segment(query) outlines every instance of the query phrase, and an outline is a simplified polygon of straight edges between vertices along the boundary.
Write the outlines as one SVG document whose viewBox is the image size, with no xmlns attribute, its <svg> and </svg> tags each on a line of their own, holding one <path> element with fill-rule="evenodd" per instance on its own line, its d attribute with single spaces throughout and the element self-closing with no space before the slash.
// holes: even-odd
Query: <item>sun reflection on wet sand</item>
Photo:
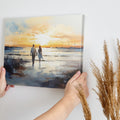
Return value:
<svg viewBox="0 0 120 120">
<path fill-rule="evenodd" d="M 67 81 L 68 78 L 70 73 L 81 69 L 82 59 L 82 49 L 77 49 L 57 48 L 43 48 L 43 58 L 39 63 L 38 56 L 35 57 L 35 62 L 33 67 L 32 64 L 32 58 L 30 55 L 30 48 L 22 48 L 18 50 L 15 49 L 6 51 L 6 57 L 13 58 L 17 60 L 18 58 L 24 60 L 22 61 L 26 61 L 24 64 L 24 70 L 22 70 L 24 77 L 19 77 L 14 74 L 11 75 L 11 78 L 8 78 L 8 82 L 11 84 L 14 83 L 24 85 L 41 86 L 43 86 L 40 84 L 47 82 L 55 80 L 62 81 Z M 18 72 L 20 72 L 20 70 L 15 71 Z M 11 53 L 15 53 L 13 54 L 11 56 Z M 68 76 L 67 74 L 68 72 Z"/>
</svg>

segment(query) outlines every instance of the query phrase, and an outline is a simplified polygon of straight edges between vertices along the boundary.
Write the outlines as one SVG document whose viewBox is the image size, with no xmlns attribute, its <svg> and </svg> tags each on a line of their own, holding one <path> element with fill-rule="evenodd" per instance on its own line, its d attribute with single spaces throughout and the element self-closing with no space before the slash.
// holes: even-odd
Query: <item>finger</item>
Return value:
<svg viewBox="0 0 120 120">
<path fill-rule="evenodd" d="M 0 85 L 2 89 L 2 85 L 4 88 L 6 85 L 5 72 L 5 68 L 1 67 L 0 71 L 1 69 L 0 80 Z"/>
<path fill-rule="evenodd" d="M 79 76 L 78 80 L 83 81 L 85 81 L 87 77 L 87 73 L 83 72 L 85 73 L 83 73 Z"/>
<path fill-rule="evenodd" d="M 75 75 L 70 79 L 71 82 L 75 80 L 80 76 L 81 72 L 79 71 L 77 71 Z"/>
<path fill-rule="evenodd" d="M 1 77 L 3 80 L 5 77 L 6 72 L 5 68 L 2 67 L 1 74 L 0 78 Z"/>
<path fill-rule="evenodd" d="M 7 85 L 5 91 L 8 91 L 10 87 L 10 85 Z"/>
</svg>

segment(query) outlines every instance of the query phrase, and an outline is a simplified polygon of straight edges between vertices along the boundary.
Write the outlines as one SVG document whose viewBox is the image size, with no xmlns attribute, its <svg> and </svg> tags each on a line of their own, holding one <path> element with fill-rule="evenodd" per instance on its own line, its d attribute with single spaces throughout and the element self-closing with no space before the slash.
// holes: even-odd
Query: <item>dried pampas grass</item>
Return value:
<svg viewBox="0 0 120 120">
<path fill-rule="evenodd" d="M 78 90 L 79 94 L 78 95 L 80 99 L 82 106 L 84 114 L 85 120 L 91 120 L 91 113 L 86 99 L 83 89 L 81 85 L 79 85 L 79 88 L 75 88 Z"/>
<path fill-rule="evenodd" d="M 96 92 L 98 96 L 103 109 L 103 111 L 107 119 L 108 120 L 120 120 L 120 112 L 119 114 L 120 110 L 120 47 L 119 40 L 117 40 L 118 52 L 118 65 L 117 70 L 114 74 L 113 69 L 113 65 L 112 61 L 109 60 L 109 56 L 106 42 L 104 42 L 104 50 L 105 58 L 103 62 L 102 71 L 100 71 L 100 69 L 96 66 L 94 62 L 91 63 L 93 64 L 91 64 L 94 76 L 97 78 L 97 85 L 98 91 L 95 90 L 95 92 Z"/>
</svg>

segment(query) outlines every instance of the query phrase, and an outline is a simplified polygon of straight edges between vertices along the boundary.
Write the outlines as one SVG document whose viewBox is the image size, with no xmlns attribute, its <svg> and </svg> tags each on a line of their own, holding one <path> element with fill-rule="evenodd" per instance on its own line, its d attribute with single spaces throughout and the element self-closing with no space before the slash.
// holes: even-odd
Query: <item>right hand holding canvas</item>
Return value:
<svg viewBox="0 0 120 120">
<path fill-rule="evenodd" d="M 78 95 L 79 89 L 80 91 L 82 86 L 83 90 L 83 91 L 86 97 L 88 97 L 89 93 L 87 85 L 87 73 L 83 73 L 81 74 L 79 70 L 68 82 L 66 86 L 65 91 L 64 97 L 49 110 L 41 115 L 34 120 L 65 120 L 75 107 L 80 103 L 80 99 Z M 81 87 L 78 86 L 82 85 L 81 86 Z M 75 88 L 80 88 L 78 89 Z"/>
<path fill-rule="evenodd" d="M 66 98 L 71 101 L 71 105 L 73 102 L 74 107 L 75 107 L 80 103 L 80 99 L 78 95 L 79 93 L 77 92 L 79 92 L 78 89 L 79 89 L 80 91 L 81 88 L 79 86 L 80 84 L 83 89 L 85 96 L 88 97 L 89 93 L 87 83 L 87 73 L 83 73 L 81 74 L 79 70 L 68 82 L 65 89 L 65 94 L 63 98 Z M 75 88 L 79 88 L 77 89 Z"/>
<path fill-rule="evenodd" d="M 14 87 L 14 85 L 7 85 L 5 76 L 6 72 L 5 68 L 1 67 L 0 70 L 0 97 L 3 97 L 8 89 L 11 87 Z"/>
</svg>

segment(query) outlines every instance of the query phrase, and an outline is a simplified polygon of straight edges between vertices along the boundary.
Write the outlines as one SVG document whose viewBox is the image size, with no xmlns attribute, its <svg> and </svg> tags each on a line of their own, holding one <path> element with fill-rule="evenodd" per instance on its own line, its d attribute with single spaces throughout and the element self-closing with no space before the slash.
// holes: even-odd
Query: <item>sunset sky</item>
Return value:
<svg viewBox="0 0 120 120">
<path fill-rule="evenodd" d="M 5 46 L 24 47 L 31 47 L 33 43 L 36 46 L 40 45 L 43 47 L 80 47 L 84 46 L 82 44 L 83 35 L 82 37 L 82 15 L 63 15 L 61 16 L 54 16 L 40 17 L 22 18 L 13 18 L 5 19 L 4 34 L 5 42 Z"/>
</svg>

